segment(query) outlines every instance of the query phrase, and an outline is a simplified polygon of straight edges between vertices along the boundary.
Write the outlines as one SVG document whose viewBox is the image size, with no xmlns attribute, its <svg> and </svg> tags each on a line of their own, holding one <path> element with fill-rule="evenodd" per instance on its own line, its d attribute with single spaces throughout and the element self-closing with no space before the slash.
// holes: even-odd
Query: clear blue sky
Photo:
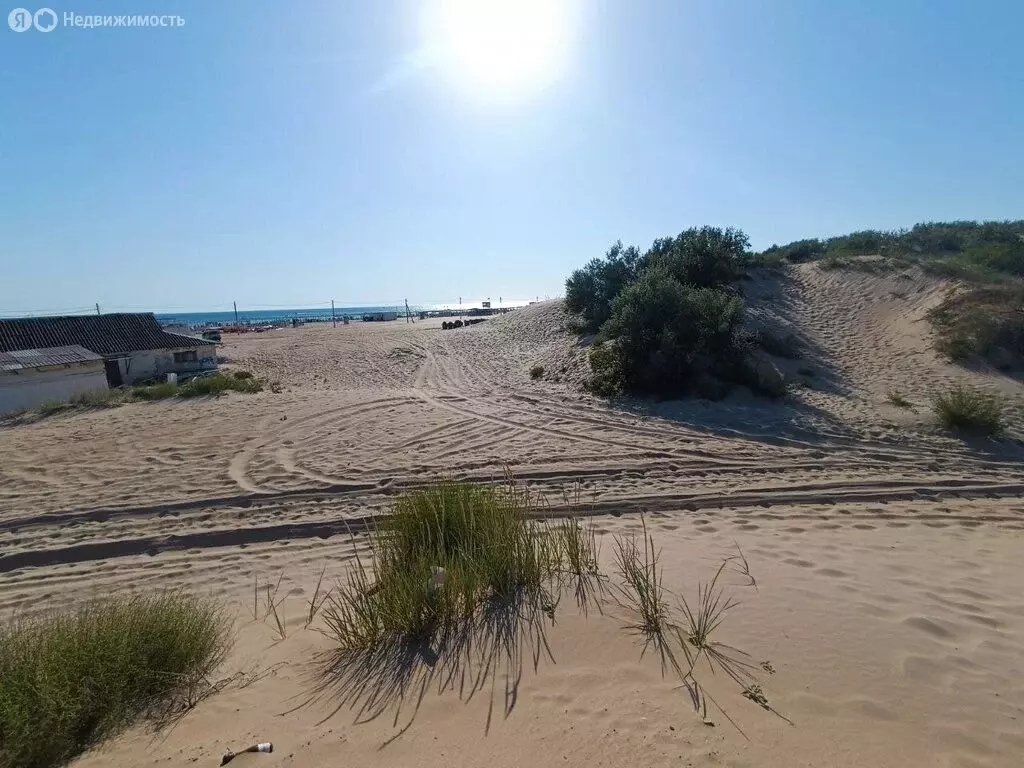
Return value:
<svg viewBox="0 0 1024 768">
<path fill-rule="evenodd" d="M 494 92 L 432 59 L 420 0 L 269 2 L 261 0 L 80 0 L 72 6 L 53 5 L 57 13 L 175 13 L 187 21 L 183 29 L 67 29 L 18 33 L 0 25 L 0 312 L 85 307 L 199 310 L 258 305 L 452 301 L 463 297 L 560 295 L 566 274 L 619 239 L 640 244 L 700 223 L 740 226 L 758 247 L 799 238 L 948 218 L 1019 218 L 1024 214 L 1024 4 L 1018 0 L 725 0 L 579 0 L 558 31 L 558 57 L 542 82 L 515 90 L 495 75 Z"/>
</svg>

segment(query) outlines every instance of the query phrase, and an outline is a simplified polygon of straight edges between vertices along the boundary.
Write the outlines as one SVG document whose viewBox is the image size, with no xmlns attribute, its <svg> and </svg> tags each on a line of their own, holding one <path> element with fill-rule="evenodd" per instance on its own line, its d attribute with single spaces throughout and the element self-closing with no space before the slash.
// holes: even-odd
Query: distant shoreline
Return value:
<svg viewBox="0 0 1024 768">
<path fill-rule="evenodd" d="M 242 325 L 281 324 L 296 320 L 306 322 L 327 322 L 332 320 L 332 309 L 328 308 L 298 308 L 251 310 L 239 309 L 236 316 L 235 311 L 155 313 L 157 320 L 163 325 L 176 325 L 194 327 L 225 325 L 233 325 L 237 322 Z M 364 314 L 397 313 L 400 318 L 406 315 L 405 305 L 382 305 L 378 306 L 334 307 L 333 317 L 340 321 L 347 316 L 350 321 L 360 322 Z M 460 314 L 458 305 L 409 305 L 409 312 L 416 318 L 422 312 Z M 461 309 L 466 314 L 481 309 L 481 302 L 463 304 Z M 499 307 L 492 307 L 495 311 L 523 306 L 528 302 L 511 302 Z"/>
</svg>

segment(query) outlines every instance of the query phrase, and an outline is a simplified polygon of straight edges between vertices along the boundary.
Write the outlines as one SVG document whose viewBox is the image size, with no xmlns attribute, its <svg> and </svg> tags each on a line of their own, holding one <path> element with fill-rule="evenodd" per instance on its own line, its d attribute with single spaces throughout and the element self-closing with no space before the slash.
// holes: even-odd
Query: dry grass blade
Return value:
<svg viewBox="0 0 1024 768">
<path fill-rule="evenodd" d="M 726 562 L 733 563 L 733 570 L 747 580 L 746 586 L 753 587 L 755 591 L 759 591 L 756 579 L 753 575 L 749 564 L 738 542 L 734 541 L 734 544 L 737 550 L 737 555 L 726 558 Z"/>
<path fill-rule="evenodd" d="M 265 584 L 266 596 L 266 611 L 264 615 L 264 622 L 268 617 L 272 616 L 274 620 L 276 633 L 279 641 L 285 639 L 287 635 L 283 605 L 286 595 L 282 597 L 278 601 L 277 597 L 283 578 L 283 573 L 279 575 L 278 583 L 272 588 L 270 583 Z"/>
<path fill-rule="evenodd" d="M 318 613 L 330 595 L 330 589 L 321 595 L 321 591 L 324 577 L 326 572 L 326 564 L 320 572 L 315 590 L 312 597 L 308 602 L 308 611 L 305 626 L 307 628 L 312 624 Z"/>
</svg>

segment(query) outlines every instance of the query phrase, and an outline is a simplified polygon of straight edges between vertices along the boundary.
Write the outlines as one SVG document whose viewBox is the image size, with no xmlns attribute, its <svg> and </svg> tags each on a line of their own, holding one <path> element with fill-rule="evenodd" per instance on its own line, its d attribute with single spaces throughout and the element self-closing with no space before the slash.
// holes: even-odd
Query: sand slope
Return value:
<svg viewBox="0 0 1024 768">
<path fill-rule="evenodd" d="M 1024 457 L 1020 384 L 991 373 L 954 369 L 931 352 L 925 314 L 946 287 L 927 279 L 830 272 L 806 264 L 780 276 L 762 275 L 747 287 L 755 322 L 786 325 L 804 341 L 815 384 L 779 405 L 737 396 L 723 402 L 607 403 L 579 391 L 587 350 L 564 331 L 559 301 L 539 304 L 471 328 L 442 332 L 437 321 L 301 328 L 225 339 L 228 361 L 280 382 L 284 391 L 203 401 L 135 404 L 0 429 L 0 609 L 67 602 L 89 594 L 180 584 L 224 595 L 237 606 L 239 637 L 222 692 L 185 717 L 165 741 L 134 733 L 84 761 L 113 765 L 214 763 L 221 749 L 267 738 L 279 746 L 273 755 L 238 758 L 237 765 L 434 764 L 627 764 L 764 765 L 1014 765 L 1024 746 L 1024 687 L 1019 650 L 1024 640 L 1024 573 L 1018 560 L 1024 524 Z M 353 558 L 350 539 L 403 488 L 443 475 L 474 481 L 499 480 L 507 469 L 547 497 L 552 515 L 565 510 L 564 493 L 577 491 L 606 544 L 645 511 L 662 548 L 668 586 L 690 590 L 738 540 L 758 576 L 759 592 L 739 588 L 744 605 L 730 620 L 727 639 L 778 669 L 767 681 L 771 702 L 797 724 L 792 727 L 731 693 L 730 709 L 750 741 L 725 724 L 702 726 L 654 658 L 641 656 L 620 609 L 584 619 L 565 606 L 548 635 L 554 657 L 534 671 L 529 652 L 514 696 L 499 673 L 485 695 L 436 694 L 436 679 L 407 732 L 381 750 L 409 721 L 409 707 L 358 726 L 347 706 L 328 720 L 329 701 L 287 712 L 312 688 L 310 656 L 330 644 L 299 619 L 321 566 L 340 576 Z M 960 378 L 1000 389 L 1010 401 L 1011 438 L 970 444 L 937 430 L 927 410 L 929 396 Z M 293 632 L 276 644 L 268 627 L 247 614 L 254 578 L 275 579 L 283 572 L 292 593 L 285 607 Z M 918 413 L 896 410 L 884 400 L 891 389 L 908 395 Z M 546 377 L 532 382 L 528 369 L 540 364 Z"/>
</svg>

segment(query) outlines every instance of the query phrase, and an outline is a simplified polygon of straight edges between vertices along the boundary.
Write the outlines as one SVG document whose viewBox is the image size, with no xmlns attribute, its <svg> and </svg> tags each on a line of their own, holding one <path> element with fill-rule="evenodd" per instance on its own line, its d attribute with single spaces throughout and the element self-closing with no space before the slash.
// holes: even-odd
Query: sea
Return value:
<svg viewBox="0 0 1024 768">
<path fill-rule="evenodd" d="M 332 320 L 332 309 L 328 308 L 300 308 L 284 309 L 238 310 L 237 319 L 240 324 L 255 325 L 289 322 L 294 319 L 306 322 L 326 322 Z M 236 314 L 232 311 L 221 311 L 217 312 L 196 312 L 156 313 L 157 320 L 164 325 L 206 326 L 229 325 L 236 323 Z M 405 315 L 405 306 L 380 306 L 336 307 L 333 316 L 340 321 L 347 315 L 351 321 L 360 321 L 363 313 L 397 312 L 401 315 Z M 426 308 L 410 306 L 410 310 L 414 315 Z"/>
<path fill-rule="evenodd" d="M 332 308 L 290 308 L 247 310 L 238 308 L 237 319 L 239 323 L 249 325 L 290 323 L 293 319 L 308 322 L 329 322 L 332 318 Z M 236 313 L 230 311 L 155 313 L 159 322 L 164 325 L 198 327 L 228 325 L 235 324 Z M 337 307 L 333 310 L 335 318 L 341 322 L 346 315 L 351 321 L 359 322 L 364 314 L 386 312 L 397 312 L 400 317 L 405 315 L 405 304 L 401 305 Z M 409 310 L 415 316 L 422 311 L 459 310 L 459 305 L 443 304 L 410 305 Z M 507 301 L 502 304 L 505 308 L 526 305 L 527 301 Z M 481 306 L 479 302 L 463 304 L 462 309 L 466 311 Z"/>
</svg>

